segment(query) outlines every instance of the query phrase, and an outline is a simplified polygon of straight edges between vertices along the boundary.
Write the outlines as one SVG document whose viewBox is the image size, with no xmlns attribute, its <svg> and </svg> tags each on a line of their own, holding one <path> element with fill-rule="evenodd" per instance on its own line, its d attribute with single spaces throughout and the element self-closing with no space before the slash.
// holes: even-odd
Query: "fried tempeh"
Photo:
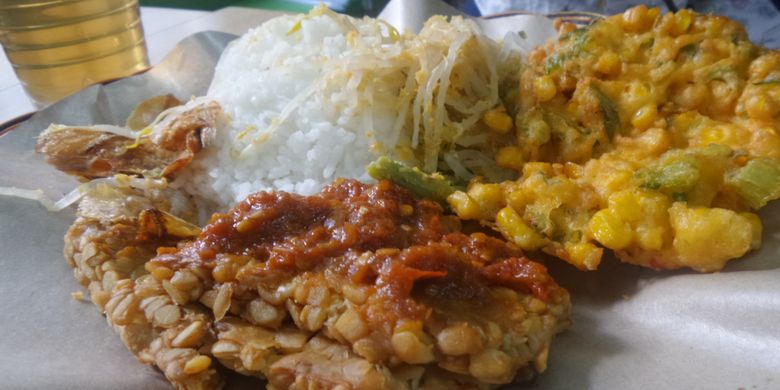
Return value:
<svg viewBox="0 0 780 390">
<path fill-rule="evenodd" d="M 78 217 L 65 236 L 65 258 L 73 268 L 77 280 L 89 289 L 92 300 L 100 310 L 128 348 L 141 362 L 157 366 L 171 383 L 179 389 L 209 389 L 221 387 L 222 379 L 206 353 L 215 338 L 212 314 L 194 305 L 178 306 L 168 294 L 165 285 L 146 273 L 143 265 L 156 254 L 157 247 L 174 244 L 190 236 L 180 236 L 181 232 L 192 232 L 192 225 L 162 212 L 182 209 L 183 205 L 171 206 L 171 199 L 177 199 L 172 190 L 143 190 L 102 184 L 86 194 L 80 206 Z M 139 216 L 133 216 L 133 210 L 144 209 Z M 154 206 L 163 208 L 159 210 L 149 208 Z M 161 220 L 149 214 L 160 215 Z"/>
<path fill-rule="evenodd" d="M 213 310 L 218 336 L 211 353 L 225 365 L 243 373 L 267 377 L 273 388 L 307 388 L 311 386 L 365 388 L 367 383 L 383 388 L 416 388 L 392 372 L 418 372 L 417 381 L 447 372 L 449 380 L 460 388 L 476 384 L 487 387 L 508 383 L 519 376 L 525 378 L 544 370 L 552 336 L 568 324 L 569 294 L 552 280 L 542 265 L 524 258 L 519 250 L 502 241 L 479 233 L 468 235 L 459 232 L 458 222 L 442 215 L 442 208 L 433 201 L 416 199 L 410 192 L 386 181 L 371 185 L 341 179 L 314 196 L 306 197 L 280 192 L 256 193 L 227 213 L 215 215 L 198 239 L 176 249 L 165 250 L 147 265 L 163 284 L 183 271 L 203 275 L 202 284 L 188 286 L 179 292 L 188 302 L 199 301 Z M 344 361 L 326 358 L 334 354 L 345 357 Z M 204 291 L 197 299 L 192 291 Z"/>
</svg>

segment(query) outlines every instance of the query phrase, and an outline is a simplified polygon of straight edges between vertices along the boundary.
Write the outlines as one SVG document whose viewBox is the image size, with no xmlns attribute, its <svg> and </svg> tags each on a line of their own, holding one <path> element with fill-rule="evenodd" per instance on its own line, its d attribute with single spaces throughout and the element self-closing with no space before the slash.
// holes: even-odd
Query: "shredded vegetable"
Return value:
<svg viewBox="0 0 780 390">
<path fill-rule="evenodd" d="M 59 207 L 58 205 L 45 195 L 43 191 L 39 189 L 33 190 L 14 187 L 0 187 L 0 195 L 20 198 L 37 201 L 48 210 L 54 212 L 62 210 L 65 207 Z"/>
<path fill-rule="evenodd" d="M 348 51 L 336 56 L 324 55 L 302 66 L 318 76 L 307 85 L 302 85 L 294 97 L 282 103 L 280 113 L 267 121 L 267 125 L 241 132 L 239 138 L 249 140 L 236 148 L 239 156 L 248 156 L 282 125 L 294 118 L 294 113 L 307 102 L 318 101 L 354 118 L 365 132 L 374 134 L 377 152 L 419 167 L 428 172 L 443 171 L 454 174 L 457 181 L 464 182 L 476 175 L 484 175 L 486 162 L 492 168 L 497 168 L 491 157 L 495 152 L 493 143 L 483 142 L 485 128 L 481 121 L 485 112 L 500 105 L 499 90 L 501 77 L 498 66 L 500 60 L 510 57 L 519 50 L 520 45 L 511 45 L 506 48 L 484 35 L 473 21 L 457 17 L 449 19 L 439 16 L 430 19 L 419 34 L 401 33 L 383 22 L 356 25 L 343 15 L 331 14 L 333 18 L 351 30 L 347 37 Z M 468 148 L 475 153 L 483 154 L 485 158 L 470 159 L 458 167 L 447 162 L 446 153 Z M 301 31 L 313 16 L 333 12 L 319 6 L 308 15 L 296 21 L 286 34 L 293 35 Z M 375 107 L 393 107 L 394 118 L 379 117 Z M 376 131 L 386 124 L 389 131 Z"/>
<path fill-rule="evenodd" d="M 6 187 L 0 186 L 0 196 L 7 196 L 14 197 L 36 201 L 49 211 L 54 212 L 58 212 L 65 209 L 79 201 L 83 196 L 101 185 L 107 185 L 136 188 L 141 189 L 162 189 L 167 187 L 167 181 L 163 179 L 140 178 L 124 175 L 116 175 L 112 177 L 95 179 L 80 185 L 55 202 L 50 198 L 40 189 L 25 189 L 13 187 Z"/>
</svg>

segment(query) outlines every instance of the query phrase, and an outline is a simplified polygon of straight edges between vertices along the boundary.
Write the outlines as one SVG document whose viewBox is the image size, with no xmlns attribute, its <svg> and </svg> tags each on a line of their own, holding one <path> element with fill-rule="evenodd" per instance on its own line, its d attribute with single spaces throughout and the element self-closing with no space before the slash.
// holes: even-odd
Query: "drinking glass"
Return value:
<svg viewBox="0 0 780 390">
<path fill-rule="evenodd" d="M 148 67 L 148 57 L 140 17 L 138 0 L 1 0 L 0 5 L 0 42 L 17 76 L 31 100 L 39 108 L 52 103 L 88 85 L 133 74 Z"/>
</svg>

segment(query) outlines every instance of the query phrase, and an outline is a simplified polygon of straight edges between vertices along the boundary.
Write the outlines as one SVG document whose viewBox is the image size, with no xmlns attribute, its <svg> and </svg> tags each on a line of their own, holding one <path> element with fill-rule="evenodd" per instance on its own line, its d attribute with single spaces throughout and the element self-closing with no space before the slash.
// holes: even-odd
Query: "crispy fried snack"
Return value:
<svg viewBox="0 0 780 390">
<path fill-rule="evenodd" d="M 780 51 L 762 48 L 752 44 L 740 23 L 721 16 L 697 14 L 686 9 L 661 15 L 659 9 L 641 5 L 583 27 L 561 24 L 559 38 L 529 53 L 529 66 L 519 69 L 517 100 L 506 107 L 514 117 L 516 142 L 497 151 L 496 165 L 516 170 L 522 177 L 498 184 L 473 182 L 467 191 L 453 193 L 448 202 L 462 219 L 474 219 L 494 228 L 525 250 L 543 250 L 587 271 L 597 269 L 605 248 L 612 250 L 621 261 L 655 269 L 689 268 L 702 272 L 718 271 L 732 260 L 760 246 L 762 227 L 756 211 L 780 195 Z"/>
<path fill-rule="evenodd" d="M 143 101 L 129 121 L 129 125 L 138 127 L 140 122 L 150 117 L 138 111 L 170 109 L 171 113 L 166 116 L 163 112 L 157 113 L 161 120 L 147 124 L 146 128 L 136 132 L 128 128 L 115 128 L 111 126 L 73 126 L 51 125 L 39 137 L 36 148 L 39 153 L 45 154 L 47 162 L 61 171 L 87 179 L 111 176 L 118 173 L 138 175 L 171 177 L 190 163 L 195 155 L 207 142 L 211 134 L 223 118 L 224 114 L 220 105 L 213 101 L 195 101 L 183 106 L 167 107 L 178 102 L 173 98 L 165 99 L 160 106 L 152 104 L 164 96 Z M 135 138 L 129 136 L 135 133 Z"/>
<path fill-rule="evenodd" d="M 156 254 L 156 249 L 161 246 L 175 245 L 181 240 L 190 238 L 200 229 L 166 212 L 171 211 L 186 214 L 182 208 L 191 207 L 181 195 L 170 190 L 154 189 L 140 190 L 129 187 L 104 184 L 92 189 L 81 202 L 78 217 L 65 236 L 65 258 L 73 268 L 76 279 L 90 291 L 91 299 L 104 315 L 128 348 L 141 362 L 157 366 L 173 385 L 181 389 L 209 389 L 221 386 L 222 379 L 207 354 L 216 337 L 211 313 L 196 305 L 178 306 L 167 292 L 172 284 L 186 284 L 188 280 L 180 278 L 162 283 L 145 272 L 144 264 Z"/>
<path fill-rule="evenodd" d="M 196 277 L 185 275 L 161 283 L 144 270 L 145 263 L 155 255 L 158 247 L 169 247 L 198 235 L 200 228 L 188 221 L 195 221 L 196 209 L 189 199 L 175 190 L 168 188 L 165 180 L 142 179 L 121 175 L 125 173 L 169 177 L 188 164 L 205 143 L 208 133 L 217 126 L 223 114 L 218 104 L 208 101 L 177 107 L 159 123 L 149 123 L 163 111 L 179 103 L 175 98 L 164 96 L 141 103 L 129 120 L 128 127 L 149 127 L 149 132 L 141 131 L 136 139 L 115 133 L 132 130 L 111 127 L 111 132 L 93 128 L 85 129 L 53 126 L 43 132 L 38 141 L 37 151 L 46 154 L 47 161 L 62 171 L 85 178 L 103 178 L 80 188 L 84 193 L 79 205 L 77 219 L 66 234 L 64 254 L 78 281 L 90 291 L 91 299 L 104 315 L 128 348 L 141 362 L 158 367 L 175 387 L 182 389 L 209 389 L 221 387 L 223 380 L 208 354 L 216 336 L 212 314 L 201 305 L 177 305 L 178 295 L 171 296 L 168 291 L 178 291 L 172 285 L 186 285 Z"/>
<path fill-rule="evenodd" d="M 226 366 L 242 373 L 267 377 L 271 388 L 411 388 L 437 386 L 444 388 L 492 387 L 545 370 L 551 338 L 568 324 L 569 295 L 549 277 L 544 266 L 524 258 L 519 250 L 500 240 L 478 233 L 467 235 L 459 232 L 457 221 L 443 216 L 441 207 L 432 201 L 416 199 L 410 192 L 385 180 L 374 186 L 341 179 L 314 196 L 306 197 L 280 192 L 255 193 L 226 214 L 215 214 L 197 239 L 177 248 L 164 249 L 145 266 L 161 284 L 174 287 L 169 293 L 180 306 L 200 301 L 213 311 L 217 340 L 210 352 Z M 183 284 L 172 281 L 197 275 L 197 282 Z"/>
</svg>

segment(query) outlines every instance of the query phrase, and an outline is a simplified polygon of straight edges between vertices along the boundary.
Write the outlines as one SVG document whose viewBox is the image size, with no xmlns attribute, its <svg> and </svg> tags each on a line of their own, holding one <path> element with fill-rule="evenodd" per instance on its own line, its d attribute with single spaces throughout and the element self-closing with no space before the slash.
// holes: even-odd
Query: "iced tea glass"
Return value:
<svg viewBox="0 0 780 390">
<path fill-rule="evenodd" d="M 140 17 L 138 0 L 0 0 L 0 40 L 5 52 L 26 92 L 36 106 L 41 107 L 48 105 L 91 84 L 132 74 L 148 67 L 148 57 Z"/>
</svg>

